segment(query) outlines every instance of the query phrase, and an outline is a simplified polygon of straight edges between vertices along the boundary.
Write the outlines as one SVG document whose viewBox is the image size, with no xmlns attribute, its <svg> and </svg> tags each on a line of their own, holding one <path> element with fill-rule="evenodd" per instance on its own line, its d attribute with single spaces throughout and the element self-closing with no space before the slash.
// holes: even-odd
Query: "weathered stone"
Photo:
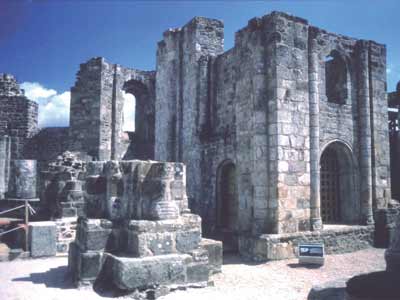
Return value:
<svg viewBox="0 0 400 300">
<path fill-rule="evenodd" d="M 57 248 L 56 247 L 56 223 L 49 221 L 45 221 L 41 222 L 29 222 L 29 242 L 31 255 L 32 257 L 55 256 Z"/>
<path fill-rule="evenodd" d="M 199 244 L 201 240 L 201 232 L 197 230 L 193 230 L 189 231 L 178 231 L 176 234 L 176 247 L 179 252 L 187 253 L 188 252 L 198 247 Z"/>
<path fill-rule="evenodd" d="M 9 198 L 28 199 L 37 198 L 36 185 L 37 171 L 36 164 L 36 160 L 11 160 L 10 170 L 11 174 L 10 173 L 9 190 Z"/>
<path fill-rule="evenodd" d="M 103 252 L 96 252 L 90 251 L 86 252 L 82 252 L 77 244 L 74 242 L 69 246 L 68 267 L 69 271 L 73 278 L 73 280 L 77 285 L 82 284 L 93 283 L 96 279 L 100 272 L 104 262 L 103 256 Z"/>
<path fill-rule="evenodd" d="M 106 259 L 111 261 L 112 280 L 117 287 L 123 290 L 145 289 L 146 288 L 155 285 L 159 285 L 184 284 L 186 281 L 186 269 L 185 260 L 190 257 L 187 255 L 179 254 L 174 254 L 141 258 L 123 258 L 108 254 Z"/>
<path fill-rule="evenodd" d="M 175 234 L 170 232 L 150 233 L 142 233 L 128 232 L 128 237 L 127 252 L 132 255 L 140 257 L 149 256 L 161 255 L 166 254 L 176 253 Z"/>
<path fill-rule="evenodd" d="M 93 220 L 89 219 L 80 218 L 78 222 L 77 229 L 77 241 L 80 247 L 85 251 L 90 250 L 95 251 L 104 250 L 107 246 L 111 233 L 112 233 L 111 222 L 106 220 L 94 219 Z"/>
<path fill-rule="evenodd" d="M 295 233 L 279 234 L 267 234 L 256 237 L 243 238 L 240 242 L 242 245 L 241 252 L 244 256 L 257 261 L 277 260 L 297 257 L 297 248 L 300 243 L 323 243 L 326 254 L 351 252 L 371 247 L 373 246 L 374 236 L 374 226 L 353 226 L 333 225 L 327 226 L 321 231 L 307 231 Z"/>
<path fill-rule="evenodd" d="M 212 273 L 216 273 L 221 272 L 221 269 L 223 261 L 223 247 L 222 242 L 203 238 L 200 243 L 201 248 L 206 250 L 208 254 L 209 268 L 211 272 Z"/>
</svg>

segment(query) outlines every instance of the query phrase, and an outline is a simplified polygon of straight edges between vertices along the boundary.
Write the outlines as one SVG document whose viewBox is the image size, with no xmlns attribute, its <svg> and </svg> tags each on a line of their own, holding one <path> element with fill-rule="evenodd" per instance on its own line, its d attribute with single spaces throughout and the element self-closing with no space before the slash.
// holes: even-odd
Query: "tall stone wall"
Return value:
<svg viewBox="0 0 400 300">
<path fill-rule="evenodd" d="M 222 24 L 205 18 L 196 18 L 180 29 L 167 31 L 158 46 L 157 58 L 156 105 L 156 158 L 160 160 L 179 160 L 188 165 L 188 192 L 191 208 L 201 214 L 210 231 L 218 222 L 218 171 L 227 160 L 235 164 L 238 195 L 238 216 L 236 228 L 238 234 L 249 232 L 285 233 L 321 228 L 320 181 L 320 158 L 327 146 L 336 147 L 352 168 L 349 184 L 344 183 L 340 196 L 351 201 L 342 209 L 346 223 L 373 223 L 372 210 L 386 206 L 390 196 L 390 186 L 388 152 L 387 107 L 385 101 L 385 47 L 372 41 L 362 41 L 330 33 L 309 25 L 306 20 L 281 13 L 275 12 L 266 16 L 250 20 L 248 26 L 237 32 L 234 48 L 224 53 L 218 47 L 218 36 L 222 36 Z M 192 36 L 208 36 L 197 43 L 196 49 L 190 48 Z M 200 49 L 219 49 L 202 56 L 198 56 Z M 338 71 L 344 72 L 336 82 L 331 79 Z"/>
<path fill-rule="evenodd" d="M 100 111 L 101 83 L 101 70 L 103 59 L 99 58 L 93 58 L 85 64 L 81 64 L 79 72 L 77 74 L 77 79 L 74 87 L 71 88 L 70 118 L 69 141 L 69 147 L 71 151 L 79 151 L 86 155 L 99 158 L 100 154 L 99 152 L 100 144 L 100 128 L 102 123 L 106 121 L 101 119 Z"/>
<path fill-rule="evenodd" d="M 118 65 L 108 63 L 102 58 L 95 58 L 81 65 L 76 84 L 71 90 L 70 139 L 69 150 L 81 152 L 82 159 L 116 159 L 139 158 L 146 159 L 153 158 L 154 146 L 154 72 L 141 71 L 122 67 Z M 123 91 L 134 94 L 137 102 L 136 117 L 135 123 L 137 124 L 135 133 L 130 135 L 122 130 L 123 126 L 123 120 L 124 102 Z M 133 144 L 130 136 L 137 141 Z"/>
<path fill-rule="evenodd" d="M 202 209 L 203 201 L 201 197 L 203 188 L 200 169 L 204 166 L 201 155 L 201 136 L 206 137 L 205 127 L 210 113 L 207 109 L 208 98 L 211 91 L 209 84 L 213 84 L 209 76 L 209 70 L 213 57 L 223 52 L 223 25 L 221 21 L 197 17 L 181 28 L 168 30 L 164 33 L 163 40 L 158 43 L 157 58 L 156 89 L 156 129 L 155 158 L 159 160 L 186 162 L 188 174 L 192 174 L 188 179 L 188 196 L 191 207 L 197 212 Z"/>
<path fill-rule="evenodd" d="M 400 81 L 397 85 L 397 90 L 388 94 L 388 98 L 389 106 L 392 109 L 389 113 L 390 119 L 389 117 L 390 139 L 390 152 L 391 168 L 391 172 L 392 186 L 391 184 L 392 192 L 392 197 L 400 202 L 400 187 L 397 183 L 400 176 Z"/>
</svg>

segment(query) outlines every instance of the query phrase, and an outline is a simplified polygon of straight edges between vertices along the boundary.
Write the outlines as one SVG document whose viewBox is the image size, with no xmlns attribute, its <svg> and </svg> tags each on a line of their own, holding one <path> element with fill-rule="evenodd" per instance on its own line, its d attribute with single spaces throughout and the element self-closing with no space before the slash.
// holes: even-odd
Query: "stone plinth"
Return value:
<svg viewBox="0 0 400 300">
<path fill-rule="evenodd" d="M 56 239 L 57 241 L 56 232 L 56 226 L 55 222 L 47 221 L 41 222 L 31 222 L 29 225 L 29 242 L 31 254 L 32 257 L 36 257 L 53 256 L 56 254 Z"/>
<path fill-rule="evenodd" d="M 202 241 L 201 218 L 197 215 L 191 214 L 187 207 L 185 168 L 182 163 L 164 163 L 149 161 L 109 161 L 88 163 L 88 172 L 85 186 L 87 190 L 83 190 L 88 216 L 78 218 L 76 240 L 70 244 L 68 265 L 76 286 L 102 282 L 112 288 L 129 292 L 135 290 L 152 293 L 155 287 L 168 290 L 174 286 L 203 286 L 207 284 L 210 274 L 220 271 L 222 262 L 222 243 L 210 240 Z M 75 184 L 69 183 L 70 187 L 76 188 Z"/>
<path fill-rule="evenodd" d="M 172 221 L 171 220 L 155 221 L 130 221 L 127 232 L 128 240 L 126 252 L 134 256 L 140 257 L 176 253 L 186 253 L 198 247 L 201 239 L 201 220 L 199 216 L 191 214 L 184 214 L 180 219 Z"/>
</svg>

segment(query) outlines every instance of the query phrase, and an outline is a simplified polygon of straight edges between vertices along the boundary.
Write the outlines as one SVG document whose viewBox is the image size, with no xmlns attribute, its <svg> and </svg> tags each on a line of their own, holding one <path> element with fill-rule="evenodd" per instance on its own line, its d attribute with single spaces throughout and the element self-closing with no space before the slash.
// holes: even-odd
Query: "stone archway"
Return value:
<svg viewBox="0 0 400 300">
<path fill-rule="evenodd" d="M 132 79 L 125 82 L 123 86 L 123 91 L 127 94 L 133 95 L 135 101 L 134 132 L 129 132 L 131 144 L 125 155 L 124 154 L 123 159 L 154 159 L 155 128 L 155 112 L 154 103 L 151 99 L 151 95 L 147 86 L 139 80 Z"/>
<path fill-rule="evenodd" d="M 232 251 L 238 251 L 238 246 L 237 234 L 238 226 L 238 215 L 239 207 L 238 200 L 237 177 L 235 164 L 232 161 L 228 160 L 222 163 L 218 169 L 217 180 L 217 230 L 224 244 L 224 249 Z"/>
<path fill-rule="evenodd" d="M 323 223 L 334 224 L 343 223 L 350 224 L 359 222 L 360 214 L 360 206 L 359 199 L 356 187 L 356 175 L 354 161 L 350 148 L 346 144 L 336 141 L 329 144 L 323 151 L 320 160 L 320 188 L 321 210 L 321 216 Z"/>
</svg>

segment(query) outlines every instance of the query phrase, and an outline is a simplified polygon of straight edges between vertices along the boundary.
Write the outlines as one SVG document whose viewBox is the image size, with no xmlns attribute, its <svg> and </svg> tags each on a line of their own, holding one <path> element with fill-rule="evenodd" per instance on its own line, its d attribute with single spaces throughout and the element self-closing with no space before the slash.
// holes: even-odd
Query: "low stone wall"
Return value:
<svg viewBox="0 0 400 300">
<path fill-rule="evenodd" d="M 258 237 L 252 237 L 240 236 L 239 241 L 240 253 L 243 253 L 245 257 L 255 261 L 277 260 L 297 257 L 298 245 L 302 243 L 323 243 L 325 247 L 325 254 L 334 254 L 350 252 L 372 247 L 374 242 L 374 226 L 357 226 L 335 225 L 325 225 L 323 231 L 308 231 L 289 234 L 265 234 Z"/>
</svg>

